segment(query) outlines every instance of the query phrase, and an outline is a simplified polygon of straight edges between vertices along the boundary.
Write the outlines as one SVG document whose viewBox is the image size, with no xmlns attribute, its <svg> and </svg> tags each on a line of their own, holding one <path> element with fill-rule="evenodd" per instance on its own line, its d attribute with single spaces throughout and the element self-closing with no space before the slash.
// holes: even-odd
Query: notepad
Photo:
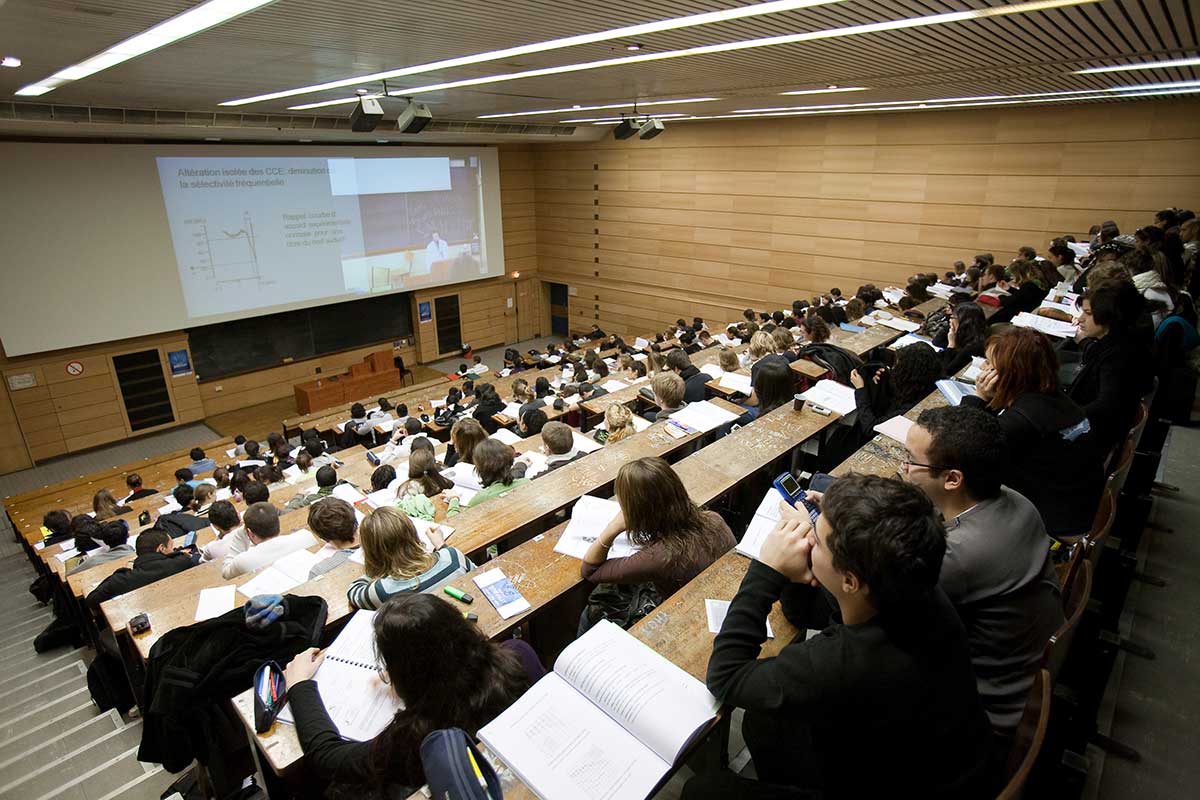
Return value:
<svg viewBox="0 0 1200 800">
<path fill-rule="evenodd" d="M 352 505 L 365 499 L 365 495 L 348 483 L 341 483 L 334 487 L 331 493 L 333 496 L 344 500 Z"/>
<path fill-rule="evenodd" d="M 508 429 L 500 428 L 493 434 L 489 438 L 495 439 L 505 444 L 514 445 L 522 441 L 522 437 Z"/>
<path fill-rule="evenodd" d="M 719 378 L 719 386 L 725 389 L 749 396 L 752 391 L 751 379 L 749 375 L 745 375 L 734 372 L 726 372 Z"/>
<path fill-rule="evenodd" d="M 519 419 L 520 412 L 522 404 L 515 402 L 508 402 L 500 413 L 509 418 L 515 420 Z"/>
<path fill-rule="evenodd" d="M 874 426 L 874 430 L 887 436 L 903 445 L 905 443 L 908 432 L 914 423 L 910 418 L 898 415 Z"/>
<path fill-rule="evenodd" d="M 881 325 L 900 331 L 910 333 L 920 329 L 920 324 L 898 317 L 892 317 L 878 320 Z"/>
<path fill-rule="evenodd" d="M 852 388 L 828 379 L 822 379 L 801 395 L 806 401 L 823 407 L 843 416 L 853 413 L 856 409 L 854 392 Z"/>
<path fill-rule="evenodd" d="M 603 448 L 603 445 L 597 442 L 576 430 L 572 430 L 574 447 L 581 452 L 586 453 L 590 453 Z"/>
<path fill-rule="evenodd" d="M 719 634 L 731 604 L 730 600 L 705 599 L 705 608 L 709 633 Z M 766 632 L 768 638 L 774 638 L 774 632 L 769 620 L 766 620 Z"/>
<path fill-rule="evenodd" d="M 630 385 L 620 380 L 612 379 L 601 384 L 601 388 L 609 392 L 615 392 L 626 388 Z"/>
<path fill-rule="evenodd" d="M 561 652 L 553 670 L 478 733 L 481 740 L 509 766 L 542 800 L 575 800 L 586 797 L 625 798 L 646 797 L 715 716 L 719 704 L 702 683 L 611 622 L 603 620 Z"/>
<path fill-rule="evenodd" d="M 248 598 L 265 594 L 282 594 L 307 581 L 311 568 L 321 560 L 320 556 L 307 550 L 298 550 L 279 559 L 259 572 L 254 578 L 238 587 L 238 591 Z"/>
<path fill-rule="evenodd" d="M 757 559 L 764 539 L 782 519 L 778 504 L 785 502 L 783 496 L 776 488 L 772 487 L 767 491 L 755 512 L 742 538 L 735 547 L 736 551 L 752 559 Z"/>
<path fill-rule="evenodd" d="M 618 502 L 584 494 L 571 509 L 571 519 L 555 546 L 554 551 L 582 560 L 592 544 L 607 525 L 616 517 L 620 510 Z M 617 558 L 630 556 L 637 552 L 638 548 L 631 544 L 626 533 L 622 533 L 615 540 L 608 553 L 608 558 Z"/>
<path fill-rule="evenodd" d="M 197 609 L 195 614 L 194 621 L 199 622 L 217 617 L 233 609 L 236 601 L 236 587 L 232 584 L 200 590 Z"/>
<path fill-rule="evenodd" d="M 969 395 L 974 396 L 976 393 L 973 387 L 961 381 L 946 379 L 936 381 L 936 385 L 943 396 L 951 406 L 958 406 L 962 401 L 963 397 Z"/>
<path fill-rule="evenodd" d="M 708 401 L 690 403 L 682 409 L 671 414 L 670 419 L 700 431 L 705 432 L 713 430 L 726 423 L 736 420 L 739 415 L 718 406 Z"/>
<path fill-rule="evenodd" d="M 314 676 L 325 708 L 342 737 L 356 741 L 369 741 L 383 731 L 403 705 L 379 673 L 376 660 L 373 626 L 375 611 L 357 610 L 327 650 L 324 660 Z M 295 724 L 290 705 L 285 705 L 276 718 L 287 724 Z"/>
</svg>

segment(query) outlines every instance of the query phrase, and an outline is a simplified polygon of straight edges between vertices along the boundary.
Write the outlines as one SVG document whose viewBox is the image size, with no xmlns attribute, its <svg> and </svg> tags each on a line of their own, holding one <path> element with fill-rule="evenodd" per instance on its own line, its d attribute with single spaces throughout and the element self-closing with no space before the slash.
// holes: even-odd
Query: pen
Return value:
<svg viewBox="0 0 1200 800">
<path fill-rule="evenodd" d="M 464 603 L 469 604 L 473 603 L 473 597 L 469 594 L 451 586 L 444 587 L 444 592 L 450 596 Z"/>
</svg>

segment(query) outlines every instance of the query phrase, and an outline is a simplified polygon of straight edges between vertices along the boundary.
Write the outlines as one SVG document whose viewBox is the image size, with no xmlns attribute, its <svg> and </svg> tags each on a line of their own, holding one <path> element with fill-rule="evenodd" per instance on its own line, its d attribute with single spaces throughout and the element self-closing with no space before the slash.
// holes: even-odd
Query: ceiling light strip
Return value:
<svg viewBox="0 0 1200 800">
<path fill-rule="evenodd" d="M 632 101 L 620 103 L 597 105 L 580 105 L 564 108 L 490 114 L 478 116 L 477 119 L 491 119 L 526 116 L 580 112 L 585 111 L 651 107 L 667 105 L 712 102 L 722 98 L 701 97 L 699 98 L 692 98 L 652 101 Z"/>
<path fill-rule="evenodd" d="M 1111 73 L 1166 68 L 1171 68 L 1195 66 L 1200 66 L 1200 56 L 1189 57 L 1162 61 L 1100 67 L 1078 70 L 1073 73 L 1078 75 Z"/>
<path fill-rule="evenodd" d="M 839 3 L 846 0 L 773 0 L 775 1 L 667 19 L 529 44 L 363 75 L 334 80 L 318 84 L 226 101 L 219 105 L 236 106 L 358 85 L 365 83 L 448 69 L 623 38 L 630 38 L 662 32 Z"/>
<path fill-rule="evenodd" d="M 14 94 L 22 96 L 37 96 L 45 94 L 63 85 L 89 76 L 219 25 L 269 4 L 276 0 L 209 0 L 118 43 L 100 53 L 57 72 L 46 78 L 18 89 Z"/>
<path fill-rule="evenodd" d="M 830 29 L 694 47 L 680 50 L 643 54 L 473 78 L 392 90 L 388 93 L 395 96 L 405 96 L 516 80 L 699 55 L 704 55 L 889 31 L 923 27 L 1041 11 L 1048 9 L 1098 3 L 1102 0 L 1035 0 L 1023 3 L 856 25 Z M 357 102 L 357 96 L 288 107 L 291 110 L 305 110 Z"/>
</svg>

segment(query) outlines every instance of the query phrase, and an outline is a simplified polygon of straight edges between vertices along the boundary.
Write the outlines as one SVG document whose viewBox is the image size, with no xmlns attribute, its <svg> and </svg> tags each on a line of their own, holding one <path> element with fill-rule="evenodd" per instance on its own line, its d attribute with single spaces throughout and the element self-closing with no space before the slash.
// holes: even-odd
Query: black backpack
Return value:
<svg viewBox="0 0 1200 800">
<path fill-rule="evenodd" d="M 852 352 L 836 345 L 828 343 L 809 343 L 800 348 L 799 357 L 810 361 L 828 370 L 839 383 L 850 385 L 850 372 L 863 366 L 863 360 Z"/>
</svg>

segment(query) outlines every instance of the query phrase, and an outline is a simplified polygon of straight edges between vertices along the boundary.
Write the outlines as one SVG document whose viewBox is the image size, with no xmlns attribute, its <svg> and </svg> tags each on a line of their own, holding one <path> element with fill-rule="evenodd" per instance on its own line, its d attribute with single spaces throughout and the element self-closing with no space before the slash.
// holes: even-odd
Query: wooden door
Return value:
<svg viewBox="0 0 1200 800">
<path fill-rule="evenodd" d="M 540 291 L 539 280 L 532 278 L 516 280 L 517 332 L 517 341 L 526 341 L 540 335 Z"/>
</svg>

